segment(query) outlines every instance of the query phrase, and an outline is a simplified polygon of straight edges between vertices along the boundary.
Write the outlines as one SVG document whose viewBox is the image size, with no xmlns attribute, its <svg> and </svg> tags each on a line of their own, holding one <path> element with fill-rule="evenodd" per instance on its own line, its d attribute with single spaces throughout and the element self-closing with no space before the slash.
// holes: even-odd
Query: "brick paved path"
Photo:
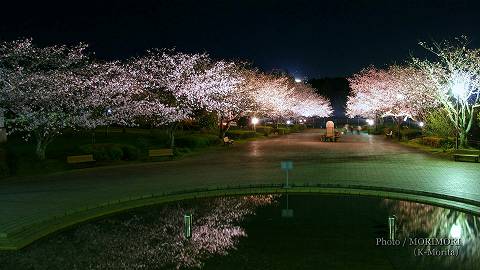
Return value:
<svg viewBox="0 0 480 270">
<path fill-rule="evenodd" d="M 294 161 L 294 168 L 290 175 L 291 182 L 299 184 L 304 183 L 328 183 L 351 184 L 408 189 L 418 191 L 426 191 L 480 201 L 480 164 L 457 162 L 442 160 L 388 141 L 381 136 L 357 135 L 345 135 L 340 142 L 334 143 L 319 142 L 319 130 L 310 130 L 303 133 L 256 141 L 230 147 L 215 149 L 199 155 L 175 161 L 140 164 L 124 167 L 96 168 L 73 171 L 46 176 L 25 178 L 0 183 L 0 235 L 13 229 L 20 224 L 24 224 L 53 215 L 61 215 L 66 210 L 127 197 L 195 187 L 269 183 L 280 183 L 284 181 L 284 175 L 280 168 L 280 160 L 290 160 Z"/>
</svg>

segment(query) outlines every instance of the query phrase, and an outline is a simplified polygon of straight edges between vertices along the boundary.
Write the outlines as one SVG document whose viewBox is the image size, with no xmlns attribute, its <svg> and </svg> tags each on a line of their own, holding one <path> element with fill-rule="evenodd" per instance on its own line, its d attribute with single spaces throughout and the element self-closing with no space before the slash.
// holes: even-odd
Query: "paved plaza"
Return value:
<svg viewBox="0 0 480 270">
<path fill-rule="evenodd" d="M 318 183 L 347 184 L 397 188 L 418 191 L 425 191 L 464 198 L 480 202 L 480 164 L 439 159 L 432 156 L 387 140 L 383 136 L 361 135 L 344 135 L 339 142 L 320 142 L 321 130 L 309 130 L 305 132 L 254 141 L 229 147 L 214 148 L 203 153 L 179 160 L 163 162 L 153 162 L 121 167 L 111 167 L 84 169 L 44 176 L 9 179 L 0 183 L 0 233 L 6 233 L 15 228 L 16 224 L 25 224 L 48 216 L 59 215 L 70 209 L 74 209 L 127 197 L 152 194 L 176 190 L 212 186 L 224 186 L 244 184 L 267 184 L 284 182 L 285 176 L 280 167 L 280 162 L 284 160 L 293 160 L 293 169 L 290 175 L 290 181 L 295 184 Z"/>
</svg>

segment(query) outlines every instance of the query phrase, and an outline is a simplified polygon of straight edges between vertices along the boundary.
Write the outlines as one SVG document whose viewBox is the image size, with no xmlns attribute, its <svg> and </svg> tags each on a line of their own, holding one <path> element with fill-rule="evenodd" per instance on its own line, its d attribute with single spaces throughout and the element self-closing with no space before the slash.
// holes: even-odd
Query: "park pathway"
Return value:
<svg viewBox="0 0 480 270">
<path fill-rule="evenodd" d="M 324 183 L 352 185 L 361 185 L 424 191 L 459 197 L 480 202 L 480 164 L 474 163 L 455 162 L 436 158 L 431 156 L 389 141 L 382 136 L 360 135 L 344 135 L 339 143 L 320 142 L 320 130 L 309 130 L 304 132 L 215 149 L 185 159 L 165 162 L 155 162 L 122 167 L 109 167 L 78 170 L 44 176 L 24 178 L 0 182 L 0 235 L 14 229 L 19 224 L 25 224 L 53 215 L 61 215 L 68 210 L 101 203 L 131 196 L 137 196 L 191 188 L 248 184 L 260 184 L 283 183 L 284 175 L 280 168 L 280 162 L 284 160 L 293 160 L 294 167 L 289 179 L 295 184 L 313 184 Z"/>
</svg>

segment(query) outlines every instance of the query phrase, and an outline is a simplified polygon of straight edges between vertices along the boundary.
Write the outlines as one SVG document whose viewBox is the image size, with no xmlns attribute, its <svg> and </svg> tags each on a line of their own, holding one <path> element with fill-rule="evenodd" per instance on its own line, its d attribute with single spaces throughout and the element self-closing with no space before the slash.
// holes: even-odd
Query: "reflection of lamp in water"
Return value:
<svg viewBox="0 0 480 270">
<path fill-rule="evenodd" d="M 396 222 L 396 217 L 394 214 L 393 216 L 389 216 L 388 218 L 389 236 L 389 240 L 395 240 L 396 227 L 395 220 Z"/>
<path fill-rule="evenodd" d="M 192 214 L 189 213 L 184 215 L 184 237 L 188 239 L 192 237 Z"/>
<path fill-rule="evenodd" d="M 462 230 L 461 226 L 456 224 L 452 225 L 452 226 L 450 230 L 450 237 L 456 239 L 457 239 L 461 238 Z"/>
</svg>

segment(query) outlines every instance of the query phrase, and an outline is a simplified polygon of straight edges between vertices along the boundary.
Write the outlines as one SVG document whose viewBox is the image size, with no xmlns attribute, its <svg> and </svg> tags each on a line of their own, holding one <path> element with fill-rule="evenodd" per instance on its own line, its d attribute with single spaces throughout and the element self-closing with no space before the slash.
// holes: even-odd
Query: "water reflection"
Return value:
<svg viewBox="0 0 480 270">
<path fill-rule="evenodd" d="M 412 202 L 391 200 L 385 200 L 385 202 L 396 216 L 398 223 L 399 238 L 417 237 L 436 238 L 436 239 L 445 238 L 461 239 L 461 244 L 458 257 L 446 256 L 438 256 L 438 259 L 448 265 L 455 263 L 457 265 L 460 259 L 463 265 L 480 265 L 480 218 L 469 214 L 454 210 Z M 432 248 L 428 243 L 424 247 Z"/>
<path fill-rule="evenodd" d="M 234 248 L 239 239 L 247 235 L 245 230 L 238 224 L 249 215 L 253 215 L 258 207 L 271 204 L 275 201 L 275 195 L 253 196 L 219 198 L 189 201 L 142 209 L 133 212 L 87 224 L 82 225 L 69 232 L 61 233 L 42 242 L 35 243 L 18 253 L 0 255 L 1 269 L 53 269 L 165 269 L 196 268 L 202 266 L 202 261 L 214 255 L 224 255 Z M 184 213 L 193 213 L 192 237 L 188 239 L 184 238 L 183 227 Z"/>
<path fill-rule="evenodd" d="M 22 250 L 8 253 L 0 252 L 0 269 L 189 269 L 193 268 L 216 269 L 243 269 L 247 267 L 258 269 L 318 269 L 319 264 L 324 269 L 418 269 L 477 269 L 480 264 L 480 219 L 461 212 L 417 203 L 381 199 L 377 198 L 324 195 L 298 195 L 290 194 L 288 203 L 286 195 L 267 195 L 201 199 L 148 207 L 87 223 L 38 241 Z M 395 214 L 398 227 L 398 238 L 437 238 L 460 237 L 463 243 L 458 256 L 417 257 L 410 251 L 411 247 L 375 245 L 378 237 L 387 237 L 387 217 Z M 184 235 L 184 216 L 187 212 L 193 215 L 192 237 L 188 240 Z M 295 209 L 295 215 L 286 213 L 286 209 Z"/>
</svg>

